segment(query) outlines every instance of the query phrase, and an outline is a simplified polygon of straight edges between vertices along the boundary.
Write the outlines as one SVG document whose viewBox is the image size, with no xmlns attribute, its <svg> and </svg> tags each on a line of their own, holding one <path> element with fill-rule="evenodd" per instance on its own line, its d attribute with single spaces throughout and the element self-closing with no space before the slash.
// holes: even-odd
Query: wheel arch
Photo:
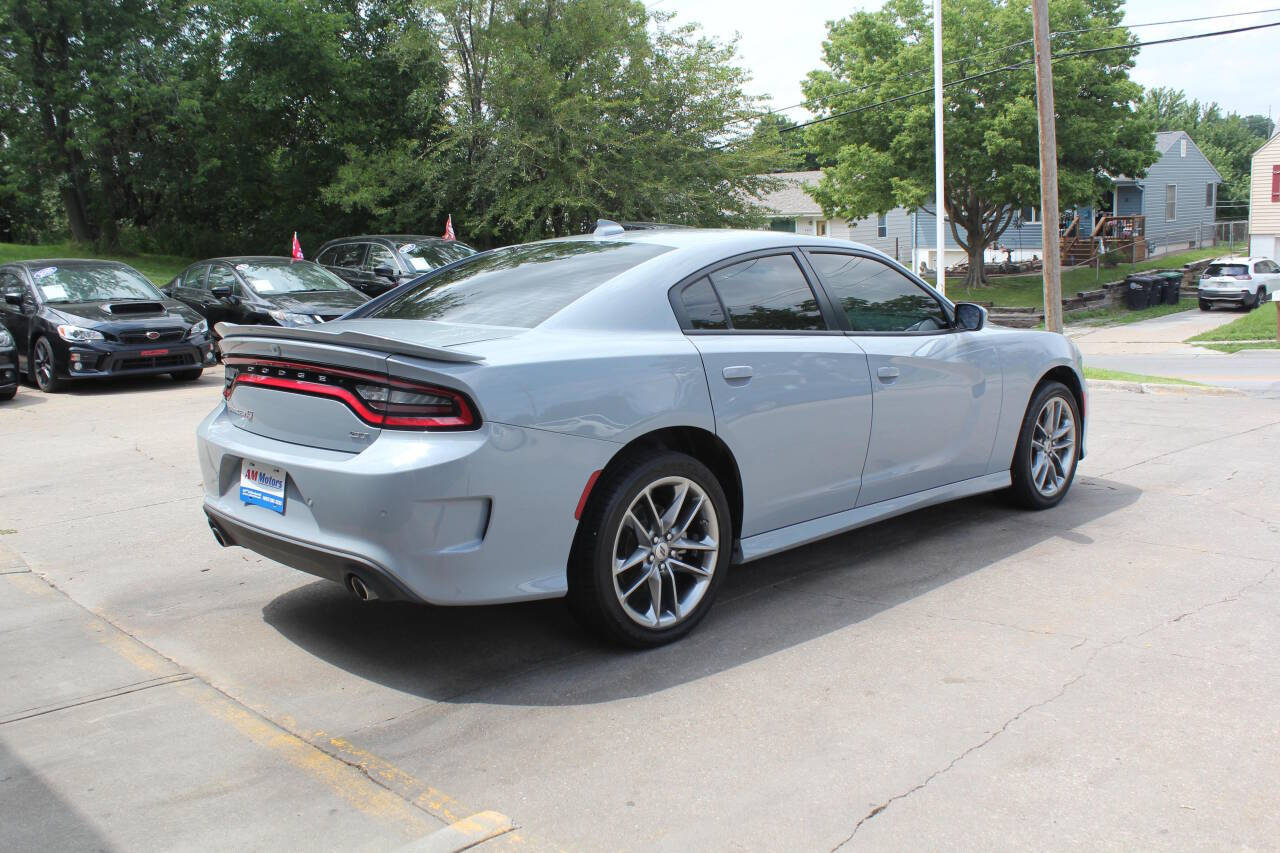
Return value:
<svg viewBox="0 0 1280 853">
<path fill-rule="evenodd" d="M 1081 417 L 1084 418 L 1086 414 L 1085 391 L 1082 378 L 1073 368 L 1067 365 L 1058 365 L 1046 371 L 1038 380 L 1032 390 L 1032 396 L 1047 382 L 1056 381 L 1066 386 L 1072 393 Z"/>
<path fill-rule="evenodd" d="M 717 435 L 703 428 L 690 426 L 675 426 L 654 430 L 634 438 L 617 451 L 602 470 L 598 479 L 606 479 L 615 470 L 636 454 L 652 449 L 681 452 L 696 459 L 712 471 L 724 492 L 730 508 L 736 556 L 737 542 L 741 534 L 744 499 L 740 471 L 732 451 Z M 595 500 L 594 489 L 587 502 Z"/>
</svg>

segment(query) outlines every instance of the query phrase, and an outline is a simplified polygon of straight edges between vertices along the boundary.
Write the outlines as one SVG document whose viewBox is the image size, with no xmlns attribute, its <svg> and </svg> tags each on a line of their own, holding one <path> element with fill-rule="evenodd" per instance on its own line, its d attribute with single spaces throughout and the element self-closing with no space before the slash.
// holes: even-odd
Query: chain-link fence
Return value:
<svg viewBox="0 0 1280 853">
<path fill-rule="evenodd" d="M 1228 253 L 1232 253 L 1237 249 L 1248 251 L 1248 222 L 1244 220 L 1208 223 L 1175 230 L 1147 237 L 1148 255 L 1155 256 L 1192 249 L 1211 247 L 1223 247 Z"/>
</svg>

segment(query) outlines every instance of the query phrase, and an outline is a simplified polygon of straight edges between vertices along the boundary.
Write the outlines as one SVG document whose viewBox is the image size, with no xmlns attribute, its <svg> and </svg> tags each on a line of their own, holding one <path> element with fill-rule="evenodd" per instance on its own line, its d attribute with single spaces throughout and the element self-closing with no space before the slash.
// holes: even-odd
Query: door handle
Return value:
<svg viewBox="0 0 1280 853">
<path fill-rule="evenodd" d="M 877 374 L 881 381 L 887 384 L 892 382 L 900 376 L 900 372 L 898 368 L 889 366 L 883 366 L 878 368 Z"/>
<path fill-rule="evenodd" d="M 753 369 L 748 365 L 738 365 L 736 366 L 727 366 L 722 369 L 723 378 L 727 381 L 747 382 L 753 377 Z"/>
</svg>

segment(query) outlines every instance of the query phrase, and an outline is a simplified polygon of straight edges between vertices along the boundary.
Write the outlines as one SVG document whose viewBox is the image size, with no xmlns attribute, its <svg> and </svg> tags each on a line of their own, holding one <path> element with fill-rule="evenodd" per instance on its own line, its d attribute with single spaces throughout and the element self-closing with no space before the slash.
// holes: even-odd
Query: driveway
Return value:
<svg viewBox="0 0 1280 853">
<path fill-rule="evenodd" d="M 459 610 L 356 602 L 339 587 L 215 543 L 202 518 L 192 430 L 218 399 L 220 379 L 212 374 L 191 387 L 146 381 L 46 396 L 26 388 L 0 414 L 6 462 L 0 485 L 0 847 L 7 849 L 427 849 L 628 849 L 1141 848 L 1272 848 L 1280 834 L 1280 726 L 1280 557 L 1276 550 L 1280 488 L 1263 451 L 1280 443 L 1280 404 L 1256 397 L 1092 392 L 1088 458 L 1065 504 L 1045 514 L 1014 511 L 992 496 L 934 508 L 735 569 L 707 621 L 685 642 L 642 654 L 600 647 L 554 603 Z"/>
<path fill-rule="evenodd" d="M 1075 326 L 1066 328 L 1067 333 L 1079 346 L 1089 366 L 1149 375 L 1180 378 L 1211 385 L 1222 386 L 1271 397 L 1280 397 L 1280 350 L 1249 350 L 1228 354 L 1183 343 L 1187 338 L 1229 323 L 1242 316 L 1242 312 L 1217 310 L 1210 312 L 1191 310 L 1128 324 L 1112 326 Z"/>
</svg>

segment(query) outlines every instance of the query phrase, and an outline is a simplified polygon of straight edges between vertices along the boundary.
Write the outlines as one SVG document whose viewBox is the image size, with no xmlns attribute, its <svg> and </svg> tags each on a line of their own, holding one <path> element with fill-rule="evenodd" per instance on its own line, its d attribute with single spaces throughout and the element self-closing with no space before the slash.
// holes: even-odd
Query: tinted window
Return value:
<svg viewBox="0 0 1280 853">
<path fill-rule="evenodd" d="M 379 267 L 387 267 L 394 271 L 398 271 L 398 266 L 391 250 L 379 244 L 369 244 L 367 257 L 364 265 L 364 269 L 371 271 Z"/>
<path fill-rule="evenodd" d="M 207 266 L 197 266 L 189 269 L 183 277 L 183 286 L 192 289 L 199 289 L 203 287 L 203 279 Z"/>
<path fill-rule="evenodd" d="M 703 277 L 681 290 L 681 299 L 684 311 L 692 329 L 727 329 L 727 324 L 723 310 L 708 278 Z"/>
<path fill-rule="evenodd" d="M 315 260 L 319 264 L 327 266 L 335 265 L 334 261 L 339 247 L 330 247 L 319 253 Z"/>
<path fill-rule="evenodd" d="M 1205 269 L 1204 277 L 1230 277 L 1248 275 L 1248 269 L 1246 265 L 1242 264 L 1211 264 Z"/>
<path fill-rule="evenodd" d="M 21 298 L 24 294 L 24 289 L 20 281 L 14 274 L 6 272 L 7 273 L 0 273 L 0 297 L 11 295 L 15 295 Z"/>
<path fill-rule="evenodd" d="M 351 287 L 325 269 L 311 262 L 297 261 L 280 263 L 238 263 L 236 268 L 254 291 L 263 295 L 269 295 L 293 292 L 326 291 L 352 291 Z"/>
<path fill-rule="evenodd" d="M 670 247 L 644 243 L 576 241 L 521 245 L 479 254 L 432 276 L 369 316 L 532 328 L 599 285 L 637 265 L 670 251 Z"/>
<path fill-rule="evenodd" d="M 32 271 L 32 277 L 45 302 L 52 303 L 63 303 L 139 299 L 144 300 L 158 300 L 164 298 L 151 282 L 132 269 L 125 266 L 77 264 L 73 266 L 48 266 Z"/>
<path fill-rule="evenodd" d="M 325 253 L 330 259 L 324 263 L 333 266 L 351 268 L 360 268 L 363 258 L 366 244 L 360 243 L 341 244 Z"/>
<path fill-rule="evenodd" d="M 238 283 L 234 274 L 230 269 L 222 266 L 211 266 L 206 280 L 206 287 L 211 290 L 216 287 L 223 286 L 231 287 L 232 293 L 236 293 L 238 289 Z"/>
<path fill-rule="evenodd" d="M 857 331 L 901 332 L 906 331 L 934 331 L 948 327 L 949 323 L 938 301 L 929 293 L 898 271 L 881 262 L 857 256 L 831 253 L 812 253 L 811 262 L 827 290 L 848 319 L 850 329 Z"/>
<path fill-rule="evenodd" d="M 711 279 L 727 311 L 734 329 L 783 331 L 818 330 L 826 328 L 815 297 L 795 259 L 788 254 L 755 258 L 720 269 L 711 274 Z"/>
</svg>

